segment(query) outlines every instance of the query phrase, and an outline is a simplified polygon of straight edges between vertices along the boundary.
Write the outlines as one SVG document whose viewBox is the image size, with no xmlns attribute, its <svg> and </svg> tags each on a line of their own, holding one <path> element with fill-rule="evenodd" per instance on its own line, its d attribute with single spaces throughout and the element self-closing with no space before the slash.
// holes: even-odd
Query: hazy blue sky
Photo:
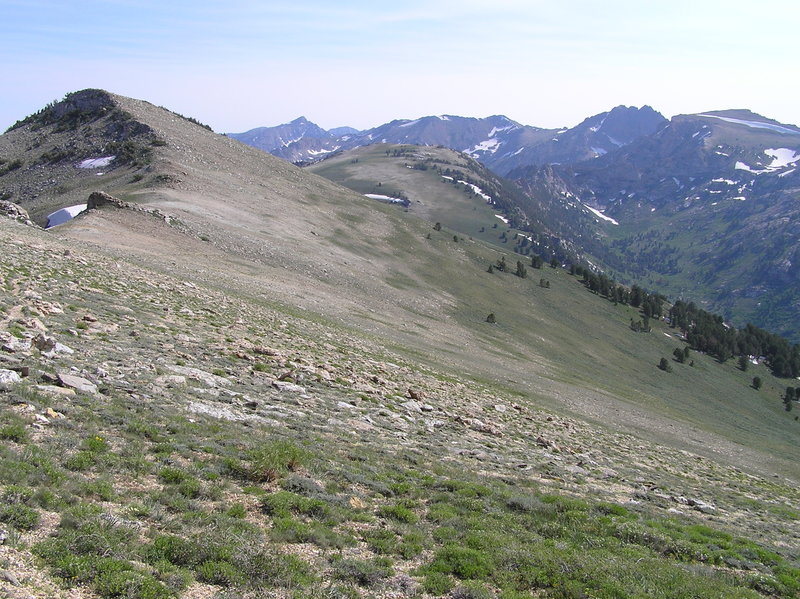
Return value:
<svg viewBox="0 0 800 599">
<path fill-rule="evenodd" d="M 501 113 L 524 124 L 552 127 L 576 125 L 583 118 L 618 105 L 650 105 L 667 115 L 729 108 L 747 108 L 783 122 L 800 124 L 800 77 L 798 71 L 800 4 L 795 0 L 760 2 L 733 0 L 424 0 L 286 1 L 210 0 L 0 0 L 0 55 L 4 88 L 0 93 L 0 130 L 69 92 L 92 86 L 150 101 L 205 122 L 218 131 L 237 132 L 264 125 L 277 125 L 302 115 L 326 128 L 348 125 L 363 129 L 391 120 L 443 113 L 480 117 Z"/>
</svg>

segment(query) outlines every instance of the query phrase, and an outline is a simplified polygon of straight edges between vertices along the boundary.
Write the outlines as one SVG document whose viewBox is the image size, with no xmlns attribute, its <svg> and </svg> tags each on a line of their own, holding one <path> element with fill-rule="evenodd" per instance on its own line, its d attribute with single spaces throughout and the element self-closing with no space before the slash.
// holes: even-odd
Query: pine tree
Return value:
<svg viewBox="0 0 800 599">
<path fill-rule="evenodd" d="M 758 390 L 761 388 L 762 384 L 762 380 L 759 376 L 755 376 L 752 381 L 752 385 L 754 389 Z"/>
<path fill-rule="evenodd" d="M 748 371 L 747 370 L 749 365 L 749 361 L 747 356 L 745 355 L 740 355 L 738 361 L 738 368 L 744 372 Z"/>
</svg>

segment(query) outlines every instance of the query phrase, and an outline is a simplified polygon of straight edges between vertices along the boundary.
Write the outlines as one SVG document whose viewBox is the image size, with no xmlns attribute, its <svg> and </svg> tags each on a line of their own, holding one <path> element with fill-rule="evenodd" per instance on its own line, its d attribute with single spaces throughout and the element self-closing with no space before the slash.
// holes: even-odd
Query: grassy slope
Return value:
<svg viewBox="0 0 800 599">
<path fill-rule="evenodd" d="M 573 394 L 581 399 L 573 409 L 595 415 L 598 410 L 581 390 L 594 390 L 721 435 L 732 441 L 777 455 L 791 455 L 798 444 L 797 425 L 783 410 L 779 397 L 783 382 L 778 380 L 758 392 L 748 387 L 753 375 L 767 376 L 765 367 L 742 373 L 731 364 L 719 365 L 707 357 L 692 355 L 696 368 L 676 364 L 673 376 L 653 368 L 662 356 L 671 357 L 673 349 L 684 345 L 673 331 L 657 324 L 650 335 L 634 335 L 627 326 L 631 318 L 640 319 L 634 309 L 612 306 L 584 291 L 578 282 L 559 269 L 531 270 L 527 258 L 470 240 L 452 241 L 454 230 L 430 231 L 431 237 L 400 262 L 413 264 L 418 275 L 404 279 L 387 277 L 387 283 L 413 289 L 444 291 L 450 300 L 449 316 L 465 330 L 455 333 L 459 338 L 441 340 L 467 365 L 470 352 L 483 348 L 495 358 L 487 367 L 471 366 L 483 375 L 502 380 L 509 375 L 528 392 L 542 387 L 541 376 L 578 387 L 555 395 Z M 367 147 L 319 164 L 314 171 L 358 190 L 359 178 L 368 172 L 402 190 L 413 200 L 423 198 L 432 221 L 450 214 L 472 215 L 484 208 L 481 201 L 445 186 L 445 192 L 437 193 L 439 176 L 435 172 L 406 169 L 403 158 L 386 157 L 384 145 Z M 518 258 L 528 266 L 529 279 L 484 272 L 490 263 L 496 262 L 503 254 L 512 269 Z M 478 221 L 461 221 L 453 221 L 455 233 L 478 229 Z M 394 241 L 394 251 L 399 258 L 414 240 L 407 236 Z M 489 312 L 495 312 L 500 322 L 495 328 L 480 326 Z M 705 442 L 696 435 L 694 444 L 678 437 L 668 442 L 697 447 Z M 551 281 L 551 289 L 539 288 L 538 283 L 543 276 Z M 421 321 L 416 326 L 438 329 L 438 323 Z M 470 273 L 458 260 L 466 257 Z M 460 347 L 466 339 L 471 350 Z M 454 153 L 442 150 L 449 159 Z M 441 276 L 456 271 L 458 276 Z"/>
<path fill-rule="evenodd" d="M 797 534 L 796 489 L 788 482 L 746 474 L 719 462 L 563 415 L 561 405 L 541 411 L 546 391 L 523 393 L 508 371 L 498 380 L 474 381 L 469 373 L 456 373 L 446 354 L 433 361 L 424 348 L 392 344 L 286 305 L 264 302 L 254 293 L 186 278 L 174 267 L 167 272 L 142 259 L 106 254 L 89 245 L 62 241 L 54 237 L 2 223 L 3 328 L 21 336 L 35 324 L 15 315 L 31 317 L 76 352 L 49 360 L 35 350 L 22 355 L 32 376 L 0 396 L 0 484 L 7 504 L 0 516 L 11 536 L 0 556 L 35 597 L 67 596 L 60 579 L 110 598 L 123 591 L 134 597 L 194 596 L 231 587 L 248 596 L 258 587 L 306 597 L 325 597 L 321 588 L 349 596 L 398 592 L 437 597 L 456 585 L 482 596 L 562 596 L 757 597 L 756 590 L 793 594 L 799 573 L 790 569 Z M 500 313 L 499 325 L 471 324 L 476 342 L 496 352 L 499 362 L 512 363 L 520 350 L 517 334 Z M 584 292 L 567 274 L 549 270 L 551 301 L 613 315 L 614 307 Z M 100 394 L 55 392 L 41 376 L 69 369 L 98 383 Z M 508 293 L 530 281 L 497 275 L 490 285 Z M 278 391 L 272 383 L 279 377 L 303 385 L 304 392 Z M 422 395 L 430 413 L 407 406 L 409 388 Z M 714 504 L 706 515 L 692 509 L 686 500 Z M 29 551 L 42 558 L 49 575 L 36 570 Z M 656 336 L 631 334 L 641 350 Z M 532 304 L 544 314 L 553 309 L 540 299 Z M 549 328 L 562 332 L 575 325 L 557 322 Z M 451 246 L 434 248 L 447 257 Z"/>
</svg>

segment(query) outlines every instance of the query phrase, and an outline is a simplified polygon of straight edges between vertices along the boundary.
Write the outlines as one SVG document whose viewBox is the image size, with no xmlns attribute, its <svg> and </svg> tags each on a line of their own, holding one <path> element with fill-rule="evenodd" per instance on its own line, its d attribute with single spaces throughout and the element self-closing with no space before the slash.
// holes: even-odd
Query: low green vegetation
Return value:
<svg viewBox="0 0 800 599">
<path fill-rule="evenodd" d="M 65 586 L 88 585 L 101 597 L 177 598 L 196 581 L 246 593 L 254 589 L 290 589 L 298 596 L 313 596 L 321 578 L 360 597 L 387 587 L 404 571 L 405 584 L 429 596 L 492 597 L 788 597 L 800 594 L 800 569 L 787 555 L 688 516 L 664 516 L 638 505 L 628 506 L 552 493 L 522 479 L 504 481 L 467 474 L 438 461 L 422 469 L 385 454 L 380 461 L 353 459 L 346 446 L 317 450 L 304 448 L 305 439 L 275 438 L 276 431 L 258 426 L 243 437 L 237 424 L 203 420 L 201 429 L 160 409 L 140 412 L 148 424 L 115 429 L 121 415 L 128 410 L 123 399 L 86 399 L 70 413 L 69 437 L 81 439 L 72 455 L 61 451 L 61 440 L 53 435 L 36 441 L 3 439 L 0 478 L 3 500 L 0 523 L 20 532 L 36 530 L 43 510 L 59 513 L 58 526 L 31 549 Z M 299 543 L 315 547 L 312 558 L 299 558 L 286 548 Z M 134 492 L 118 493 L 119 487 L 134 478 L 147 483 Z M 0 396 L 4 415 L 14 403 L 14 392 Z M 86 476 L 104 472 L 113 459 L 115 475 L 99 479 Z M 110 442 L 111 435 L 138 449 L 131 453 Z M 88 455 L 83 468 L 74 468 L 75 455 Z M 360 546 L 357 559 L 343 552 Z M 182 456 L 163 466 L 165 455 Z"/>
</svg>

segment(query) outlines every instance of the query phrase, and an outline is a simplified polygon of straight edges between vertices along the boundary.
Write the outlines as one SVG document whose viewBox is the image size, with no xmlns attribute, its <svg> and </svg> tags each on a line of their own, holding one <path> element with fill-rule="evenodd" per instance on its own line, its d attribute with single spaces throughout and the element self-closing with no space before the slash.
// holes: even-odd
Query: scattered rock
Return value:
<svg viewBox="0 0 800 599">
<path fill-rule="evenodd" d="M 73 354 L 74 350 L 58 342 L 52 337 L 50 337 L 42 333 L 36 336 L 33 340 L 33 345 L 41 351 L 42 355 L 49 358 L 53 358 L 58 354 Z"/>
<path fill-rule="evenodd" d="M 59 383 L 64 387 L 74 389 L 81 392 L 94 394 L 98 392 L 97 386 L 93 383 L 85 378 L 74 375 L 64 373 L 60 373 L 58 376 Z"/>
<path fill-rule="evenodd" d="M 54 420 L 63 419 L 65 418 L 65 415 L 57 411 L 50 407 L 45 410 L 45 415 L 49 418 Z"/>
<path fill-rule="evenodd" d="M 365 509 L 367 506 L 365 502 L 356 496 L 351 496 L 348 502 L 350 506 L 354 509 Z"/>
<path fill-rule="evenodd" d="M 281 392 L 298 393 L 305 393 L 306 389 L 299 385 L 289 382 L 277 380 L 272 382 L 272 386 Z M 350 407 L 354 407 L 349 404 L 346 404 Z"/>
<path fill-rule="evenodd" d="M 27 211 L 17 204 L 6 200 L 0 200 L 0 215 L 11 219 L 26 225 L 34 227 L 36 226 L 31 219 Z"/>
<path fill-rule="evenodd" d="M 12 370 L 0 369 L 0 390 L 5 391 L 9 390 L 12 385 L 19 383 L 22 379 L 18 373 Z"/>
<path fill-rule="evenodd" d="M 170 387 L 175 386 L 180 386 L 186 384 L 186 377 L 182 375 L 162 375 L 157 377 L 154 381 L 157 385 Z"/>
<path fill-rule="evenodd" d="M 424 398 L 424 395 L 422 391 L 417 391 L 409 387 L 408 392 L 408 396 L 413 400 L 420 400 Z"/>
<path fill-rule="evenodd" d="M 30 351 L 32 347 L 32 343 L 30 339 L 20 339 L 12 336 L 2 344 L 2 350 L 11 353 L 25 352 Z"/>
<path fill-rule="evenodd" d="M 37 385 L 36 390 L 47 394 L 64 397 L 65 396 L 71 396 L 75 395 L 75 390 L 70 388 L 61 387 L 53 385 Z"/>
<path fill-rule="evenodd" d="M 717 511 L 717 509 L 714 505 L 701 500 L 691 498 L 687 500 L 687 505 L 702 513 L 708 514 L 713 513 Z"/>
<path fill-rule="evenodd" d="M 0 572 L 0 579 L 1 579 L 17 587 L 21 586 L 20 582 L 14 573 L 5 570 Z"/>
<path fill-rule="evenodd" d="M 502 436 L 502 432 L 498 426 L 484 422 L 476 418 L 465 418 L 457 415 L 456 420 L 461 423 L 464 424 L 474 431 L 489 434 L 496 436 Z"/>
<path fill-rule="evenodd" d="M 403 403 L 402 405 L 407 411 L 421 413 L 422 411 L 422 407 L 420 403 L 412 400 L 413 401 L 408 401 Z"/>
<path fill-rule="evenodd" d="M 215 387 L 223 385 L 229 385 L 231 381 L 221 376 L 215 375 L 197 368 L 174 365 L 168 365 L 167 368 L 172 371 L 178 374 L 201 382 L 210 387 Z"/>
</svg>

